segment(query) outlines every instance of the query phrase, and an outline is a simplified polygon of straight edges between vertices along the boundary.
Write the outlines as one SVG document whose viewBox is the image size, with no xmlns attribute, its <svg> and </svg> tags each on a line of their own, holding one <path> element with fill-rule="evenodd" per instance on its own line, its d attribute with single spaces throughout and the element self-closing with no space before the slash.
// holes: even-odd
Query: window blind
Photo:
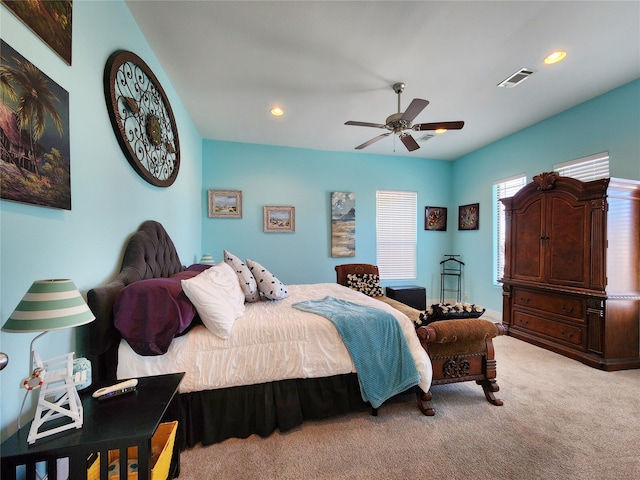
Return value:
<svg viewBox="0 0 640 480">
<path fill-rule="evenodd" d="M 417 192 L 401 191 L 379 190 L 376 195 L 376 245 L 377 263 L 381 279 L 385 280 L 398 279 L 416 279 L 417 225 Z"/>
<path fill-rule="evenodd" d="M 554 171 L 558 172 L 561 176 L 566 176 L 580 180 L 585 182 L 609 177 L 609 157 L 608 152 L 601 153 L 589 156 L 554 165 Z"/>
<path fill-rule="evenodd" d="M 505 221 L 504 206 L 500 200 L 502 198 L 506 198 L 511 197 L 517 193 L 526 183 L 526 176 L 521 175 L 502 180 L 494 183 L 494 195 L 496 222 L 496 229 L 494 249 L 495 256 L 494 284 L 497 284 L 499 279 L 503 278 L 505 259 L 504 253 L 506 232 L 505 229 Z"/>
</svg>

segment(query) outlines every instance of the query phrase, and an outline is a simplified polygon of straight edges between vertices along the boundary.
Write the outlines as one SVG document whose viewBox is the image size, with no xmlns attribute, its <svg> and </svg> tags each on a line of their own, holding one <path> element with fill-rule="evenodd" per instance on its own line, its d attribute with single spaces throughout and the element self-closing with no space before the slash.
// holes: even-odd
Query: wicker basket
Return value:
<svg viewBox="0 0 640 480">
<path fill-rule="evenodd" d="M 161 423 L 158 427 L 152 438 L 151 480 L 166 480 L 169 474 L 178 422 Z M 89 468 L 87 474 L 87 480 L 100 480 L 100 454 Z M 108 454 L 108 465 L 119 458 L 119 450 L 110 450 Z M 129 447 L 127 453 L 129 460 L 138 458 L 137 451 L 137 447 Z M 138 472 L 128 474 L 128 480 L 138 480 Z M 109 480 L 119 480 L 119 475 L 109 477 Z"/>
</svg>

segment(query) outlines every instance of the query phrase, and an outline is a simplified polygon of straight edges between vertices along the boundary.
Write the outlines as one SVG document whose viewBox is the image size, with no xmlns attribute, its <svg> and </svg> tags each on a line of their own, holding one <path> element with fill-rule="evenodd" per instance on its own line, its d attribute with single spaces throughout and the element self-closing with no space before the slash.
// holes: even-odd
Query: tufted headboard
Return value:
<svg viewBox="0 0 640 480">
<path fill-rule="evenodd" d="M 113 323 L 113 306 L 120 291 L 126 286 L 137 281 L 154 278 L 169 277 L 185 269 L 179 258 L 173 242 L 161 224 L 155 221 L 149 220 L 142 223 L 138 230 L 131 236 L 127 243 L 120 272 L 116 278 L 106 285 L 88 290 L 87 297 L 88 304 L 95 316 L 96 320 L 78 329 L 79 341 L 83 350 L 92 363 L 92 379 L 95 381 L 116 380 L 117 352 L 120 336 Z"/>
</svg>

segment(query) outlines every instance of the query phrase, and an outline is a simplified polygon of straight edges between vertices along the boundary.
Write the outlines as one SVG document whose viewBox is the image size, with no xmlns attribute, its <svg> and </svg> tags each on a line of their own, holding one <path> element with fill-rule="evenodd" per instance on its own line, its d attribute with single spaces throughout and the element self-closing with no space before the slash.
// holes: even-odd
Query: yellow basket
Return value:
<svg viewBox="0 0 640 480">
<path fill-rule="evenodd" d="M 157 429 L 152 438 L 151 480 L 166 480 L 168 476 L 173 452 L 178 421 L 159 424 Z M 97 458 L 92 465 L 88 468 L 87 477 L 88 480 L 100 480 L 100 455 L 98 454 Z M 119 450 L 110 450 L 108 453 L 108 465 L 119 458 Z M 138 459 L 137 447 L 128 447 L 127 454 L 129 460 Z M 138 480 L 138 472 L 128 474 L 128 480 Z M 119 480 L 119 475 L 108 477 L 111 480 Z"/>
</svg>

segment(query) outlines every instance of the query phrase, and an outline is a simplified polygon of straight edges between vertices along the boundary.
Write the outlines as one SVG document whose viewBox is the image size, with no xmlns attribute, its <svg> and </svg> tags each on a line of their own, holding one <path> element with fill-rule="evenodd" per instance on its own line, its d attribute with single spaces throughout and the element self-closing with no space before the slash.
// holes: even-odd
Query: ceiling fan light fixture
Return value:
<svg viewBox="0 0 640 480">
<path fill-rule="evenodd" d="M 270 110 L 270 113 L 274 116 L 278 117 L 283 115 L 284 113 L 284 112 L 280 107 L 276 106 Z"/>
<path fill-rule="evenodd" d="M 429 101 L 422 99 L 414 98 L 405 111 L 401 111 L 400 96 L 406 84 L 399 82 L 392 86 L 393 90 L 398 96 L 398 112 L 388 116 L 384 124 L 355 121 L 347 121 L 344 125 L 372 127 L 387 130 L 387 132 L 371 139 L 364 143 L 355 147 L 356 151 L 362 149 L 392 134 L 396 134 L 409 152 L 419 149 L 420 147 L 414 137 L 406 132 L 406 130 L 417 131 L 429 130 L 435 132 L 432 134 L 427 134 L 419 139 L 425 141 L 439 133 L 443 133 L 449 129 L 458 130 L 464 127 L 464 121 L 423 123 L 413 124 L 414 119 L 418 116 L 429 103 Z"/>
</svg>

